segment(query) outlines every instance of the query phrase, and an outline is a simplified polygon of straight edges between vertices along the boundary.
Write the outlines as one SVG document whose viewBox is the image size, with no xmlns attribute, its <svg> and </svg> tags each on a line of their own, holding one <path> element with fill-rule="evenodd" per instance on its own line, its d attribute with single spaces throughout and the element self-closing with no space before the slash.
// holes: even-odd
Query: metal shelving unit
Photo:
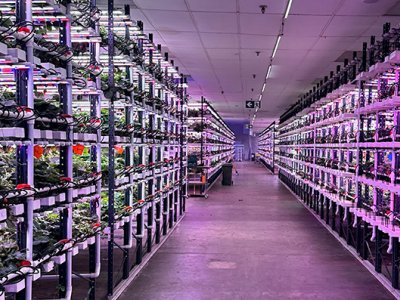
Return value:
<svg viewBox="0 0 400 300">
<path fill-rule="evenodd" d="M 203 96 L 199 102 L 191 101 L 188 106 L 189 111 L 188 126 L 188 155 L 191 161 L 189 161 L 190 176 L 189 183 L 193 190 L 192 196 L 202 196 L 207 197 L 208 190 L 222 173 L 222 164 L 233 161 L 234 151 L 234 144 L 235 136 L 223 120 Z"/>
<path fill-rule="evenodd" d="M 259 134 L 258 139 L 258 151 L 257 155 L 260 162 L 273 173 L 275 173 L 275 143 L 276 129 L 276 125 L 274 121 L 273 123 L 266 128 Z"/>
<path fill-rule="evenodd" d="M 187 102 L 186 81 L 166 54 L 162 54 L 160 45 L 153 45 L 152 36 L 143 34 L 143 24 L 130 19 L 128 5 L 123 9 L 116 9 L 110 0 L 106 9 L 100 10 L 94 0 L 83 1 L 17 0 L 0 3 L 0 95 L 1 172 L 6 175 L 0 182 L 0 299 L 31 299 L 37 297 L 60 299 L 82 298 L 94 299 L 105 296 L 115 297 L 165 238 L 184 215 L 187 192 L 187 144 L 186 140 Z M 81 285 L 88 285 L 88 290 L 83 295 Z M 102 263 L 107 256 L 107 268 Z M 48 289 L 49 281 L 54 289 Z M 109 287 L 105 293 L 103 286 Z M 76 284 L 81 288 L 74 290 Z"/>
<path fill-rule="evenodd" d="M 385 24 L 381 42 L 375 42 L 375 37 L 371 37 L 371 46 L 367 48 L 367 42 L 363 46 L 363 55 L 360 60 L 354 55 L 352 61 L 345 61 L 343 70 L 338 66 L 336 74 L 332 73 L 321 82 L 281 117 L 278 129 L 276 165 L 278 165 L 280 179 L 335 232 L 366 262 L 366 266 L 375 270 L 379 279 L 390 289 L 396 289 L 394 293 L 399 296 L 399 236 L 400 228 L 399 209 L 400 191 L 399 187 L 400 147 L 399 114 L 400 102 L 399 79 L 400 71 L 398 67 L 400 60 L 398 29 L 390 29 L 390 24 Z"/>
</svg>

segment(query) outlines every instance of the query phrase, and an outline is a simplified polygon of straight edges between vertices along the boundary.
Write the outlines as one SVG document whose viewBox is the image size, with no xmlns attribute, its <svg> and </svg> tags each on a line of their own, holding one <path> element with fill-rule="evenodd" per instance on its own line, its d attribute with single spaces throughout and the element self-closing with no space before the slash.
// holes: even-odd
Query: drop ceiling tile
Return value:
<svg viewBox="0 0 400 300">
<path fill-rule="evenodd" d="M 141 10 L 137 9 L 131 9 L 130 12 L 131 18 L 136 21 L 142 21 L 144 25 L 144 30 L 150 30 L 154 31 L 154 27 L 153 26 L 148 19 L 143 13 Z"/>
<path fill-rule="evenodd" d="M 201 33 L 200 35 L 203 42 L 205 48 L 238 48 L 239 46 L 239 38 L 237 34 L 233 34 L 213 33 Z"/>
<path fill-rule="evenodd" d="M 340 37 L 322 36 L 314 46 L 312 50 L 328 51 L 335 50 L 341 51 L 350 50 L 359 50 L 352 47 L 357 38 L 351 37 Z"/>
<path fill-rule="evenodd" d="M 166 10 L 179 10 L 186 11 L 187 9 L 186 5 L 184 0 L 167 0 L 159 1 L 139 0 L 134 0 L 133 2 L 141 9 L 145 9 Z M 132 4 L 132 0 L 130 1 Z"/>
<path fill-rule="evenodd" d="M 339 0 L 325 0 L 321 1 L 293 1 L 292 4 L 289 16 L 292 17 L 291 15 L 301 14 L 308 15 L 331 15 L 334 13 L 335 9 L 339 7 L 339 4 L 343 1 Z"/>
<path fill-rule="evenodd" d="M 318 41 L 319 37 L 296 36 L 286 36 L 284 35 L 281 40 L 279 45 L 278 52 L 282 50 L 289 49 L 289 50 L 294 49 L 304 50 L 311 49 L 314 44 Z"/>
<path fill-rule="evenodd" d="M 298 65 L 301 60 L 305 57 L 308 51 L 306 50 L 301 50 L 293 49 L 293 48 L 289 50 L 287 49 L 279 49 L 273 61 L 273 66 L 278 65 L 289 65 L 293 66 L 294 65 Z"/>
<path fill-rule="evenodd" d="M 225 60 L 238 60 L 239 58 L 239 49 L 234 48 L 232 49 L 208 49 L 206 50 L 211 60 L 216 60 L 220 59 Z"/>
<path fill-rule="evenodd" d="M 261 15 L 260 5 L 267 5 L 267 7 L 265 15 L 272 14 L 283 14 L 285 10 L 286 6 L 286 1 L 268 0 L 261 0 L 263 1 L 255 0 L 239 0 L 239 5 L 241 14 L 242 13 L 248 13 L 259 14 Z"/>
<path fill-rule="evenodd" d="M 144 33 L 148 36 L 149 34 L 153 34 L 153 40 L 154 44 L 165 44 L 165 42 L 161 36 L 160 34 L 159 34 L 153 30 L 144 30 Z"/>
<path fill-rule="evenodd" d="M 187 0 L 189 7 L 191 11 L 197 11 L 218 12 L 236 12 L 236 2 L 231 0 L 217 0 L 219 1 L 211 0 Z"/>
<path fill-rule="evenodd" d="M 369 36 L 362 36 L 364 37 L 356 38 L 354 39 L 352 43 L 349 47 L 354 50 L 357 51 L 362 51 L 363 43 L 366 42 L 369 44 L 370 39 Z"/>
<path fill-rule="evenodd" d="M 270 60 L 269 59 L 272 53 L 272 50 L 261 50 L 255 49 L 257 50 L 251 49 L 240 49 L 240 55 L 242 60 L 247 61 L 253 61 L 259 64 L 266 64 L 266 62 Z M 260 53 L 255 53 L 258 52 Z"/>
<path fill-rule="evenodd" d="M 198 12 L 194 12 L 193 15 L 198 28 L 200 32 L 206 32 L 229 33 L 237 33 L 238 24 L 237 23 L 237 18 L 235 13 L 220 13 Z"/>
<path fill-rule="evenodd" d="M 372 25 L 367 31 L 363 33 L 364 36 L 368 36 L 369 37 L 372 35 L 379 37 L 382 35 L 383 31 L 383 25 L 388 22 L 391 23 L 391 28 L 398 26 L 400 23 L 400 15 L 395 17 L 393 16 L 387 16 L 377 17 L 376 21 Z M 399 1 L 399 5 L 400 7 L 400 3 Z"/>
<path fill-rule="evenodd" d="M 177 48 L 202 48 L 202 45 L 199 37 L 197 33 L 180 32 L 160 31 L 161 36 L 169 46 L 170 49 Z"/>
<path fill-rule="evenodd" d="M 318 37 L 323 31 L 329 21 L 330 17 L 328 16 L 314 16 L 294 15 L 289 17 L 286 21 L 284 29 L 284 36 L 292 37 L 295 36 L 299 37 L 303 36 L 308 37 Z"/>
<path fill-rule="evenodd" d="M 199 85 L 201 86 L 204 91 L 211 92 L 220 92 L 221 90 L 221 89 L 217 81 L 216 80 L 208 79 L 209 78 L 205 79 L 197 80 L 195 76 L 194 78 Z"/>
<path fill-rule="evenodd" d="M 275 41 L 276 41 L 276 36 L 255 35 L 251 34 L 240 34 L 240 47 L 243 49 L 257 49 L 255 50 L 262 49 L 273 49 Z"/>
<path fill-rule="evenodd" d="M 245 34 L 254 34 L 271 35 L 276 36 L 279 32 L 282 16 L 280 15 L 266 15 L 244 14 L 240 13 L 240 33 Z"/>
<path fill-rule="evenodd" d="M 377 18 L 376 17 L 362 16 L 335 16 L 332 21 L 327 28 L 323 35 L 326 36 L 351 37 L 359 37 L 363 35 L 363 33 L 367 31 L 375 22 Z"/>
<path fill-rule="evenodd" d="M 224 91 L 225 92 L 234 92 L 232 93 L 238 92 L 242 92 L 242 88 L 240 82 L 240 80 L 232 81 L 234 80 L 231 80 L 227 81 L 222 81 L 221 84 Z"/>
<path fill-rule="evenodd" d="M 398 4 L 398 0 L 393 0 L 375 1 L 375 3 L 366 3 L 362 1 L 347 0 L 343 5 L 337 12 L 338 15 L 353 15 L 378 16 L 382 15 L 390 11 L 391 8 Z"/>
<path fill-rule="evenodd" d="M 189 13 L 180 11 L 171 11 L 149 10 L 145 10 L 144 13 L 153 25 L 155 29 L 162 31 L 178 32 L 185 31 L 192 32 L 196 31 L 193 23 Z"/>
</svg>

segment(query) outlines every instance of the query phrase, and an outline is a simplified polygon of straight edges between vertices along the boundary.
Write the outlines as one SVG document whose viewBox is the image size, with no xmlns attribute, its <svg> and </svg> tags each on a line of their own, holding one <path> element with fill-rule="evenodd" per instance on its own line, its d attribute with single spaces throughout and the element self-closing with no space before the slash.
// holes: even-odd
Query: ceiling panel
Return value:
<svg viewBox="0 0 400 300">
<path fill-rule="evenodd" d="M 309 15 L 305 16 L 306 15 L 293 15 L 288 18 L 285 24 L 284 31 L 284 37 L 291 37 L 295 36 L 298 37 L 302 36 L 309 37 L 317 37 L 321 34 L 328 23 L 330 19 L 330 16 L 313 16 Z"/>
<path fill-rule="evenodd" d="M 280 50 L 289 49 L 295 49 L 304 50 L 311 49 L 319 39 L 318 35 L 313 37 L 301 36 L 286 36 L 285 33 L 280 42 L 279 48 Z"/>
<path fill-rule="evenodd" d="M 237 29 L 238 27 L 236 14 L 232 13 L 218 13 L 198 12 L 193 13 L 194 19 L 197 25 L 200 32 L 206 32 L 229 33 L 237 33 Z"/>
<path fill-rule="evenodd" d="M 129 0 L 124 2 L 131 5 L 133 1 L 140 9 L 147 9 L 166 10 L 187 10 L 186 3 L 185 5 L 185 0 L 165 0 L 159 1 L 139 0 Z"/>
<path fill-rule="evenodd" d="M 383 31 L 383 24 L 387 22 L 391 23 L 392 26 L 395 26 L 400 25 L 400 15 L 398 16 L 385 16 L 377 17 L 375 23 L 373 23 L 369 30 L 368 34 L 363 34 L 367 36 L 373 35 L 379 36 L 381 36 Z M 399 2 L 399 8 L 400 6 L 400 0 Z"/>
<path fill-rule="evenodd" d="M 196 29 L 188 12 L 173 11 L 153 10 L 145 10 L 144 12 L 145 14 L 156 30 L 167 31 L 173 31 L 178 32 L 183 31 L 187 31 L 191 32 L 196 31 Z M 152 2 L 151 0 L 147 2 Z"/>
<path fill-rule="evenodd" d="M 154 27 L 153 26 L 149 21 L 149 20 L 141 10 L 137 9 L 130 9 L 131 18 L 136 21 L 142 21 L 144 25 L 145 23 L 144 30 L 149 30 L 154 31 Z"/>
<path fill-rule="evenodd" d="M 307 50 L 295 49 L 297 50 L 291 49 L 283 49 L 278 51 L 276 56 L 274 60 L 273 69 L 275 66 L 288 65 L 298 65 L 308 52 Z"/>
<path fill-rule="evenodd" d="M 240 47 L 243 49 L 254 49 L 258 50 L 265 49 L 263 50 L 268 49 L 272 50 L 274 46 L 274 44 L 276 40 L 276 36 L 255 35 L 251 34 L 240 34 Z"/>
<path fill-rule="evenodd" d="M 219 12 L 236 12 L 236 1 L 228 0 L 200 0 L 202 1 L 196 0 L 187 0 L 189 7 L 192 11 L 198 11 Z"/>
<path fill-rule="evenodd" d="M 340 37 L 322 36 L 318 41 L 315 45 L 314 44 L 313 50 L 327 51 L 335 50 L 337 54 L 337 50 L 342 50 L 340 51 L 351 50 L 358 50 L 354 48 L 353 47 L 354 41 L 354 37 Z"/>
<path fill-rule="evenodd" d="M 281 21 L 282 16 L 280 15 L 245 14 L 244 14 L 240 14 L 240 33 L 245 34 L 255 34 L 272 35 L 276 36 L 279 32 Z"/>
<path fill-rule="evenodd" d="M 323 0 L 321 1 L 293 1 L 290 13 L 290 15 L 302 14 L 309 15 L 330 15 L 334 13 L 335 9 L 341 6 L 340 3 L 341 5 L 342 0 Z"/>
<path fill-rule="evenodd" d="M 329 25 L 323 35 L 329 36 L 348 37 L 354 37 L 358 38 L 367 32 L 370 27 L 376 22 L 377 17 L 369 16 L 335 16 L 332 21 Z"/>
<path fill-rule="evenodd" d="M 233 34 L 211 33 L 201 33 L 200 35 L 203 42 L 205 48 L 238 48 L 239 46 L 239 38 L 237 34 Z"/>
<path fill-rule="evenodd" d="M 259 64 L 267 64 L 267 60 L 268 62 L 272 52 L 272 50 L 268 50 L 250 49 L 241 49 L 240 51 L 241 59 L 246 61 L 248 60 L 255 61 Z"/>
<path fill-rule="evenodd" d="M 380 16 L 391 10 L 391 8 L 400 3 L 398 0 L 387 0 L 369 1 L 369 3 L 365 3 L 368 1 L 352 0 L 346 0 L 342 7 L 338 10 L 337 15 L 348 15 L 352 16 L 357 15 L 376 16 Z"/>
<path fill-rule="evenodd" d="M 241 14 L 242 13 L 248 13 L 261 14 L 260 7 L 258 6 L 263 5 L 267 5 L 266 14 L 266 15 L 271 14 L 283 14 L 285 9 L 286 5 L 285 1 L 269 0 L 239 0 L 239 5 Z"/>
<path fill-rule="evenodd" d="M 179 48 L 196 48 L 200 50 L 202 50 L 202 45 L 199 36 L 196 34 L 185 32 L 176 32 L 164 31 L 160 31 L 160 33 L 162 37 L 169 46 L 169 48 L 174 48 L 172 47 Z"/>
<path fill-rule="evenodd" d="M 229 48 L 227 49 L 208 49 L 206 50 L 211 60 L 212 59 L 219 60 L 217 59 L 226 60 L 230 60 L 234 61 L 239 59 L 239 49 L 234 48 L 230 49 Z"/>
</svg>

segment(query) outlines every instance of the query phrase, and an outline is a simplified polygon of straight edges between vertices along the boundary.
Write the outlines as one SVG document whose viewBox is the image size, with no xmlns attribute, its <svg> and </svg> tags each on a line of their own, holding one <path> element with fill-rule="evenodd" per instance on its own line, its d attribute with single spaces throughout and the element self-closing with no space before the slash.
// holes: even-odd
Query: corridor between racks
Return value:
<svg viewBox="0 0 400 300">
<path fill-rule="evenodd" d="M 146 299 L 285 299 L 293 298 L 306 299 L 326 297 L 337 299 L 344 293 L 351 299 L 393 299 L 389 292 L 331 236 L 295 198 L 282 183 L 262 166 L 253 162 L 236 163 L 240 176 L 233 176 L 234 186 L 222 186 L 218 181 L 209 192 L 209 198 L 189 198 L 186 217 L 145 269 L 121 297 L 121 299 L 141 298 Z"/>
</svg>

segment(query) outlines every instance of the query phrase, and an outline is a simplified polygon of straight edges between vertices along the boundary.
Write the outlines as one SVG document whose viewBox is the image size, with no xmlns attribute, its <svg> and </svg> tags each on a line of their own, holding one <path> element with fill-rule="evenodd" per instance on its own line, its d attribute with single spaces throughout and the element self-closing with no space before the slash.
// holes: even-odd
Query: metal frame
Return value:
<svg viewBox="0 0 400 300">
<path fill-rule="evenodd" d="M 76 64 L 67 59 L 62 67 L 66 70 L 66 79 L 58 83 L 63 118 L 70 118 L 73 114 L 74 101 L 88 98 L 90 121 L 100 119 L 102 102 L 108 101 L 109 117 L 108 137 L 102 135 L 100 127 L 93 127 L 83 138 L 73 130 L 77 121 L 70 122 L 63 132 L 67 138 L 56 144 L 60 146 L 60 168 L 65 179 L 72 182 L 60 191 L 60 195 L 65 194 L 63 203 L 53 205 L 60 214 L 60 231 L 65 243 L 65 252 L 59 256 L 49 258 L 45 263 L 35 266 L 35 270 L 41 268 L 43 274 L 25 273 L 24 287 L 14 294 L 17 299 L 32 300 L 34 280 L 49 280 L 55 288 L 59 283 L 58 299 L 72 299 L 72 280 L 78 279 L 88 283 L 87 299 L 100 298 L 97 281 L 107 277 L 107 295 L 114 299 L 116 290 L 131 280 L 166 239 L 185 214 L 187 193 L 186 148 L 186 128 L 187 100 L 186 81 L 172 62 L 160 60 L 161 46 L 151 48 L 151 35 L 148 39 L 142 34 L 132 36 L 128 25 L 126 29 L 126 39 L 136 39 L 138 47 L 130 55 L 141 55 L 150 59 L 142 65 L 132 64 L 126 67 L 126 80 L 132 85 L 139 85 L 139 92 L 146 92 L 149 86 L 146 80 L 156 82 L 150 84 L 151 96 L 162 98 L 167 105 L 159 110 L 154 102 L 150 107 L 143 101 L 139 108 L 135 103 L 136 91 L 128 86 L 122 93 L 115 81 L 114 72 L 117 62 L 114 58 L 116 41 L 113 32 L 114 25 L 113 13 L 115 9 L 113 0 L 108 0 L 108 64 L 104 64 L 109 69 L 108 88 L 103 97 L 101 79 L 90 72 L 89 78 L 93 83 L 94 93 L 75 91 Z M 108 185 L 108 226 L 101 229 L 108 237 L 107 253 L 108 261 L 106 276 L 100 276 L 101 257 L 104 253 L 100 247 L 100 231 L 96 235 L 90 244 L 86 241 L 75 244 L 72 234 L 73 224 L 73 212 L 81 189 L 76 188 L 73 176 L 73 143 L 90 145 L 90 161 L 96 162 L 92 172 L 101 173 L 101 151 L 108 149 L 109 168 Z M 39 142 L 35 137 L 38 131 L 35 127 L 35 117 L 20 121 L 25 130 L 24 141 L 18 151 L 17 184 L 27 184 L 32 187 L 34 183 L 34 145 Z M 17 95 L 18 105 L 34 109 L 33 65 L 38 62 L 33 51 L 33 38 L 19 44 L 27 56 L 27 69 L 17 69 Z M 41 199 L 35 197 L 36 191 L 26 190 L 24 214 L 20 216 L 18 239 L 21 248 L 27 249 L 26 261 L 33 263 L 33 219 Z M 143 129 L 146 120 L 150 120 L 150 132 L 138 138 L 133 131 L 128 138 L 123 139 L 115 132 L 116 102 L 122 94 L 128 99 L 125 109 L 126 125 L 131 125 L 137 112 L 140 116 L 140 121 Z M 71 49 L 74 31 L 72 11 L 76 9 L 74 1 L 67 1 L 66 6 L 58 5 L 53 8 L 67 17 L 57 24 L 60 29 L 60 44 Z M 115 146 L 120 143 L 125 145 L 125 169 L 137 168 L 135 160 L 136 149 L 140 153 L 139 162 L 148 164 L 146 170 L 130 172 L 128 176 L 130 184 L 121 186 L 115 167 Z M 115 218 L 115 192 L 124 190 L 126 207 L 134 206 L 133 197 L 145 202 L 121 222 Z M 87 196 L 90 200 L 90 211 L 94 212 L 100 223 L 102 183 L 98 179 Z M 88 273 L 76 273 L 72 267 L 72 261 L 79 250 L 88 248 Z M 18 20 L 32 22 L 32 0 L 16 0 Z M 100 63 L 100 41 L 91 36 L 86 52 L 92 65 Z M 147 66 L 157 59 L 158 68 L 165 66 L 163 81 L 150 72 Z M 158 145 L 150 135 L 157 131 L 166 136 L 163 144 Z M 90 30 L 100 36 L 100 20 L 91 20 Z M 0 280 L 0 292 L 3 288 L 8 292 L 18 285 Z M 117 242 L 116 229 L 123 227 L 123 244 Z M 121 281 L 116 279 L 115 270 L 123 264 Z M 53 264 L 59 265 L 57 274 L 47 275 Z M 96 11 L 96 0 L 89 0 L 89 11 Z M 117 260 L 116 247 L 123 252 L 122 261 Z M 137 195 L 133 195 L 132 182 L 139 186 Z M 125 5 L 125 14 L 129 16 L 130 7 Z M 54 141 L 43 137 L 45 143 Z M 138 26 L 143 29 L 142 22 L 136 22 Z M 156 167 L 150 168 L 150 164 L 156 164 Z M 130 259 L 134 252 L 136 259 Z M 44 206 L 43 210 L 53 210 Z M 33 29 L 30 23 L 26 27 Z M 5 295 L 0 293 L 0 300 Z M 109 101 L 104 96 L 110 96 Z"/>
<path fill-rule="evenodd" d="M 394 113 L 394 128 L 391 132 L 392 141 L 388 142 L 377 141 L 370 143 L 365 142 L 361 133 L 372 124 L 372 118 L 378 124 L 380 120 L 378 116 L 380 111 L 385 111 L 389 108 L 368 110 L 368 103 L 364 104 L 366 92 L 372 98 L 372 88 L 366 88 L 365 83 L 374 78 L 378 78 L 378 92 L 382 92 L 381 88 L 385 86 L 385 77 L 380 75 L 392 68 L 393 61 L 399 58 L 399 50 L 389 53 L 389 41 L 398 39 L 397 31 L 390 32 L 390 25 L 385 23 L 382 44 L 375 45 L 375 37 L 371 37 L 371 46 L 369 50 L 369 67 L 367 67 L 367 45 L 363 43 L 363 57 L 360 61 L 354 56 L 350 65 L 346 61 L 344 71 L 338 66 L 336 75 L 327 80 L 309 93 L 281 117 L 279 128 L 281 131 L 278 137 L 282 143 L 278 146 L 283 152 L 278 156 L 279 178 L 324 225 L 353 253 L 357 252 L 360 260 L 396 297 L 400 297 L 399 288 L 399 267 L 398 208 L 396 203 L 398 195 L 397 169 L 399 162 L 396 153 L 399 147 L 396 135 L 398 131 L 398 113 Z M 327 158 L 335 158 L 332 151 L 343 149 L 339 142 L 328 142 L 322 146 L 317 140 L 317 131 L 322 130 L 330 124 L 329 119 L 318 124 L 314 111 L 344 96 L 358 88 L 358 102 L 353 117 L 358 125 L 356 132 L 356 142 L 352 142 L 340 152 L 346 152 L 346 172 L 350 169 L 351 160 L 355 157 L 357 166 L 352 177 L 352 184 L 355 188 L 355 198 L 352 202 L 330 190 L 330 183 L 334 186 L 338 182 L 349 193 L 351 186 L 347 181 L 338 179 L 349 175 L 338 168 L 320 166 L 317 162 L 318 154 L 316 150 L 322 148 Z M 374 152 L 373 179 L 366 180 L 362 173 L 362 151 L 369 151 L 375 149 L 391 152 L 391 171 L 388 177 L 389 182 L 384 184 L 378 176 L 378 160 L 382 157 L 378 150 Z M 293 147 L 301 150 L 313 148 L 313 163 L 285 155 L 286 149 Z M 380 101 L 397 100 L 400 95 L 398 85 L 399 77 L 397 69 L 393 94 Z M 306 116 L 310 117 L 312 126 L 305 124 L 298 126 L 294 123 Z M 383 191 L 389 191 L 390 199 L 383 199 Z M 316 176 L 316 169 L 321 169 L 325 177 Z M 368 112 L 372 117 L 363 118 Z M 376 58 L 377 54 L 381 55 L 378 63 Z M 355 73 L 358 67 L 360 71 L 357 77 Z M 398 44 L 393 44 L 394 49 L 398 49 Z M 309 136 L 304 133 L 309 131 L 313 133 Z M 332 124 L 343 122 L 332 120 Z M 311 142 L 305 142 L 305 138 L 310 138 Z M 375 137 L 379 137 L 379 132 L 375 132 Z M 372 194 L 368 191 L 372 186 Z M 379 71 L 374 71 L 379 67 Z"/>
</svg>

